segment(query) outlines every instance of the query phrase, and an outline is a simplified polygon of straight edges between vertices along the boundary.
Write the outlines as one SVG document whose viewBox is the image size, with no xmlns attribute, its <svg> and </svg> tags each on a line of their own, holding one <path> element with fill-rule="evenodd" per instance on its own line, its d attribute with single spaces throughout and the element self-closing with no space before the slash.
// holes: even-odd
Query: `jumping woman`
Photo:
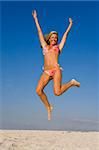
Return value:
<svg viewBox="0 0 99 150">
<path fill-rule="evenodd" d="M 58 96 L 65 92 L 67 90 L 71 87 L 75 86 L 79 87 L 80 85 L 80 83 L 74 79 L 73 79 L 67 83 L 63 84 L 61 84 L 62 78 L 62 69 L 58 63 L 58 57 L 61 52 L 63 47 L 65 43 L 69 32 L 71 28 L 73 23 L 71 18 L 69 18 L 69 25 L 62 38 L 61 42 L 58 45 L 58 33 L 56 31 L 52 31 L 48 34 L 45 36 L 43 35 L 42 30 L 39 24 L 36 11 L 35 9 L 32 13 L 33 18 L 34 18 L 38 33 L 39 38 L 43 52 L 42 50 L 44 57 L 44 63 L 43 72 L 38 83 L 38 85 L 36 89 L 36 92 L 44 104 L 47 110 L 48 114 L 48 120 L 52 119 L 51 118 L 51 113 L 53 108 L 50 104 L 46 95 L 43 90 L 44 90 L 45 86 L 49 83 L 49 81 L 53 79 L 54 85 L 54 94 Z"/>
</svg>

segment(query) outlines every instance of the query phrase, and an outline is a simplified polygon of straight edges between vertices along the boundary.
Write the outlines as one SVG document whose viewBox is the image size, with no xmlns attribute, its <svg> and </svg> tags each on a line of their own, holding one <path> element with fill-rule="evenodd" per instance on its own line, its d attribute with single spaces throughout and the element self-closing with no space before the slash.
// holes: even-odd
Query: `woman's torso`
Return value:
<svg viewBox="0 0 99 150">
<path fill-rule="evenodd" d="M 59 47 L 60 46 L 56 45 L 52 47 L 48 46 L 47 46 L 43 49 L 44 59 L 44 70 L 52 69 L 52 68 L 56 67 L 56 66 L 58 63 L 58 58 L 60 50 L 59 51 Z"/>
</svg>

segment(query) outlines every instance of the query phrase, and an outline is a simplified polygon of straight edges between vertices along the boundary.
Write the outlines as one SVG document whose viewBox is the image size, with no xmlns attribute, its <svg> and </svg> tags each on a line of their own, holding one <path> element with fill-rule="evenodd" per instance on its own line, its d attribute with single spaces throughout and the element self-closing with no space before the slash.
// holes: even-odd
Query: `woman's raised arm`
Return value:
<svg viewBox="0 0 99 150">
<path fill-rule="evenodd" d="M 45 42 L 44 37 L 40 26 L 38 20 L 36 11 L 35 9 L 32 13 L 32 15 L 35 21 L 38 32 L 39 37 L 42 48 L 44 48 L 45 45 L 47 45 L 46 40 Z"/>
<path fill-rule="evenodd" d="M 66 41 L 67 37 L 68 34 L 72 26 L 72 20 L 73 19 L 69 18 L 69 25 L 63 36 L 61 41 L 59 45 L 59 47 L 60 51 L 61 51 Z"/>
</svg>

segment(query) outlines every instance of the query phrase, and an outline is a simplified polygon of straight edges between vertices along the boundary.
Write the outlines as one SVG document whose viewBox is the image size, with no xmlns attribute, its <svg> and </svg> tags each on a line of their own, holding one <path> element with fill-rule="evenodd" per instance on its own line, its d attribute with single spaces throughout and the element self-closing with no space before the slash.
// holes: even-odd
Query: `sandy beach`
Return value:
<svg viewBox="0 0 99 150">
<path fill-rule="evenodd" d="M 81 132 L 63 131 L 50 131 L 32 130 L 0 130 L 0 150 L 99 150 L 99 132 Z"/>
</svg>

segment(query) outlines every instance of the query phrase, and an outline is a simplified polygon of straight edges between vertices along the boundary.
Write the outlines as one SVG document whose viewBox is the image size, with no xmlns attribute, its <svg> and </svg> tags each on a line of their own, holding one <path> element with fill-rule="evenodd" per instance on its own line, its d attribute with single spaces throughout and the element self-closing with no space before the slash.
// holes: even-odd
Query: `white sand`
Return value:
<svg viewBox="0 0 99 150">
<path fill-rule="evenodd" d="M 99 132 L 77 132 L 59 131 L 48 131 L 24 130 L 0 130 L 0 150 L 99 150 Z"/>
</svg>

